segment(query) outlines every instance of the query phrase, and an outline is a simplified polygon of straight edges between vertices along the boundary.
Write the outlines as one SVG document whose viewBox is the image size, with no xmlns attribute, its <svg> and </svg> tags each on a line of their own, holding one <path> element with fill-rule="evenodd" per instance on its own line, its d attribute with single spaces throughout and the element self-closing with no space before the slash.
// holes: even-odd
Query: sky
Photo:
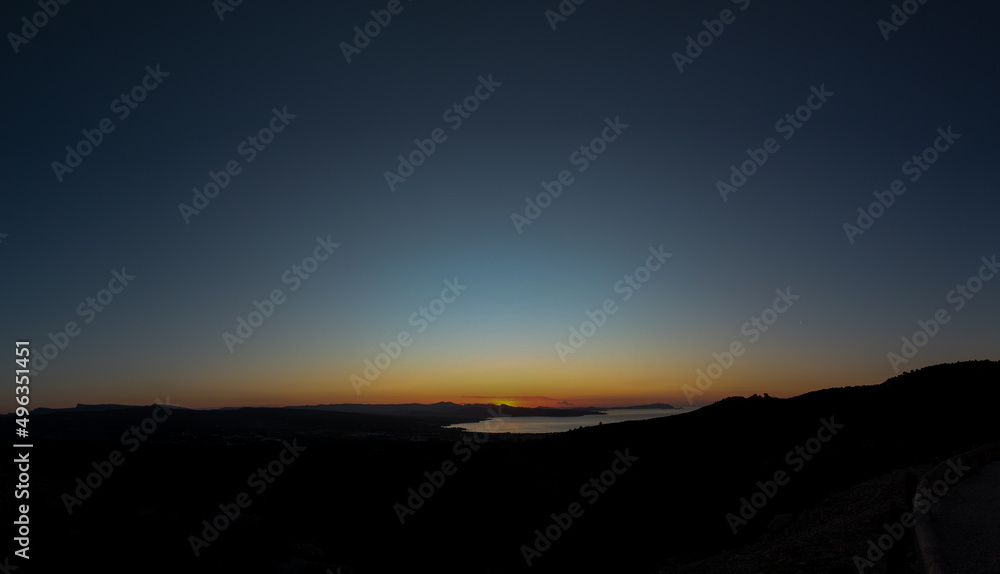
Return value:
<svg viewBox="0 0 1000 574">
<path fill-rule="evenodd" d="M 521 2 L 224 2 L 68 3 L 49 17 L 40 3 L 18 0 L 3 5 L 4 208 L 0 218 L 0 266 L 4 272 L 0 345 L 31 341 L 31 406 L 68 407 L 80 403 L 150 404 L 158 399 L 193 408 L 331 403 L 496 402 L 524 405 L 702 404 L 733 395 L 791 396 L 826 387 L 879 383 L 895 373 L 944 362 L 997 358 L 1000 281 L 992 281 L 998 249 L 996 23 L 1000 6 L 980 3 L 903 3 L 909 14 L 887 2 Z M 14 408 L 14 393 L 0 397 L 0 412 Z"/>
</svg>

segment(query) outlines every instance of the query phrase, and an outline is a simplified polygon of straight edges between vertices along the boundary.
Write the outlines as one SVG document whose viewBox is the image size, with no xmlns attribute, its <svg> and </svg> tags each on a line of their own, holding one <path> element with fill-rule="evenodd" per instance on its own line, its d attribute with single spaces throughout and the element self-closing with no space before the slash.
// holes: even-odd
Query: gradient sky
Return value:
<svg viewBox="0 0 1000 574">
<path fill-rule="evenodd" d="M 72 320 L 81 330 L 33 379 L 32 406 L 60 407 L 105 402 L 148 404 L 159 398 L 190 407 L 368 402 L 505 401 L 528 405 L 687 402 L 682 389 L 737 340 L 747 349 L 696 401 L 759 393 L 788 397 L 820 387 L 878 383 L 895 374 L 887 355 L 943 307 L 951 318 L 901 370 L 967 359 L 997 359 L 1000 281 L 989 282 L 958 311 L 947 295 L 998 252 L 997 91 L 996 4 L 928 2 L 885 40 L 876 21 L 891 18 L 891 3 L 700 2 L 584 3 L 552 29 L 544 13 L 558 2 L 409 2 L 348 64 L 341 49 L 385 2 L 242 3 L 220 19 L 208 0 L 184 3 L 69 3 L 14 52 L 9 39 L 3 50 L 4 206 L 0 226 L 0 263 L 4 271 L 2 345 L 28 338 L 36 354 Z M 771 136 L 781 146 L 743 187 L 723 201 L 715 184 Z M 439 127 L 448 137 L 413 175 L 390 192 L 383 174 Z M 232 354 L 222 337 L 275 289 L 283 289 L 286 300 Z M 178 208 L 232 159 L 243 169 L 204 211 L 186 223 Z M 842 228 L 896 178 L 908 189 L 852 244 Z M 575 181 L 520 234 L 510 219 L 563 170 L 571 170 Z M 610 297 L 619 309 L 564 363 L 554 347 Z M 116 128 L 60 183 L 51 167 L 107 116 Z M 414 341 L 359 396 L 350 382 L 403 329 Z M 672 57 L 726 8 L 736 19 L 680 73 Z M 914 183 L 900 170 L 950 125 L 961 137 Z M 627 302 L 613 287 L 659 247 L 673 256 Z M 455 278 L 468 288 L 421 334 L 408 319 Z M 489 75 L 501 85 L 456 130 L 442 115 Z M 282 274 L 314 252 L 317 236 L 341 245 L 294 293 Z M 629 126 L 581 173 L 569 158 L 616 117 Z M 774 302 L 776 289 L 801 297 L 754 343 L 740 328 Z M 123 120 L 110 107 L 157 65 L 169 75 Z M 786 141 L 775 122 L 808 101 L 813 85 L 834 94 Z M 269 124 L 275 107 L 296 115 L 250 163 L 238 144 Z M 99 314 L 77 313 L 123 267 L 136 278 Z M 4 33 L 17 33 L 39 5 L 19 0 L 0 8 Z M 12 394 L 0 397 L 0 411 L 14 408 Z"/>
</svg>

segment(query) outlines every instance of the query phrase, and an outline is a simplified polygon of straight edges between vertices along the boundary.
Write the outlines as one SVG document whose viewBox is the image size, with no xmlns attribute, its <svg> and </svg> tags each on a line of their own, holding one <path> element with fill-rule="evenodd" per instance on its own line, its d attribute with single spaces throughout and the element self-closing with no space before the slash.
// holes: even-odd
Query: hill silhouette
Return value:
<svg viewBox="0 0 1000 574">
<path fill-rule="evenodd" d="M 812 565 L 769 563 L 767 571 L 851 572 L 853 553 L 864 550 L 866 540 L 883 532 L 879 523 L 838 527 L 836 508 L 863 490 L 867 507 L 890 513 L 904 501 L 907 472 L 999 438 L 992 388 L 1000 377 L 1000 361 L 974 361 L 933 366 L 896 376 L 881 384 L 827 389 L 791 398 L 731 397 L 686 414 L 584 428 L 554 435 L 476 435 L 441 428 L 438 417 L 400 417 L 303 409 L 176 410 L 69 515 L 62 499 L 114 449 L 122 451 L 121 432 L 152 414 L 155 406 L 100 412 L 57 412 L 32 420 L 36 432 L 32 498 L 38 561 L 58 568 L 91 561 L 106 571 L 221 572 L 373 572 L 418 571 L 478 573 L 528 571 L 523 547 L 535 547 L 536 537 L 576 503 L 584 510 L 529 566 L 535 572 L 652 572 L 701 564 L 683 571 L 744 571 L 712 559 L 753 548 L 762 558 L 790 520 L 806 520 L 826 533 L 810 552 L 821 557 Z M 189 540 L 242 490 L 252 492 L 252 503 L 195 559 Z M 247 476 L 277 458 L 286 440 L 306 448 L 260 495 L 247 488 Z M 780 470 L 789 478 L 735 530 L 727 515 L 740 516 L 741 498 L 751 499 Z M 401 522 L 398 508 L 448 461 L 456 470 Z M 593 497 L 583 486 L 611 470 L 615 482 Z M 13 481 L 12 465 L 3 465 L 4 481 Z"/>
</svg>

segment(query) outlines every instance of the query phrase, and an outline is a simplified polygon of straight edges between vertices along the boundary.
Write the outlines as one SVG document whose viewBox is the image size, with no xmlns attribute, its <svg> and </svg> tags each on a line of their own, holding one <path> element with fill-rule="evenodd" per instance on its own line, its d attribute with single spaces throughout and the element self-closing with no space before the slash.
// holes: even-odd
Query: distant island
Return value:
<svg viewBox="0 0 1000 574">
<path fill-rule="evenodd" d="M 675 409 L 680 408 L 664 403 L 652 403 L 654 404 L 641 405 L 618 407 L 614 407 L 608 410 L 623 410 L 654 409 Z"/>
<path fill-rule="evenodd" d="M 335 404 L 283 407 L 289 409 L 303 409 L 391 416 L 421 416 L 460 417 L 469 421 L 485 420 L 500 415 L 517 417 L 532 416 L 557 417 L 572 417 L 603 413 L 604 409 L 597 409 L 593 407 L 579 408 L 525 407 L 493 404 L 458 404 L 450 402 L 439 402 L 431 405 L 417 403 L 401 404 Z"/>
</svg>

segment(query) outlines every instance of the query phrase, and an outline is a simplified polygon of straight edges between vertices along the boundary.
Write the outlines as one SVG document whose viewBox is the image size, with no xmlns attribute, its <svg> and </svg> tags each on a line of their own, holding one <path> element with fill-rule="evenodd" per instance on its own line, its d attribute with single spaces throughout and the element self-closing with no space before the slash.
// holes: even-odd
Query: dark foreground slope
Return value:
<svg viewBox="0 0 1000 574">
<path fill-rule="evenodd" d="M 38 435 L 32 457 L 32 555 L 30 572 L 91 565 L 107 572 L 338 572 L 451 572 L 474 573 L 527 571 L 524 547 L 533 547 L 532 572 L 650 572 L 675 560 L 692 561 L 746 544 L 759 545 L 775 516 L 807 513 L 829 497 L 905 466 L 924 465 L 1000 437 L 991 393 L 1000 378 L 1000 363 L 983 361 L 935 366 L 894 378 L 880 385 L 823 390 L 791 399 L 731 398 L 688 414 L 590 428 L 544 437 L 474 436 L 434 428 L 434 422 L 292 409 L 247 409 L 216 414 L 177 410 L 131 453 L 120 434 L 154 413 L 150 408 L 119 410 L 112 414 L 56 413 L 33 419 Z M 65 500 L 114 449 L 123 452 L 124 461 L 68 514 Z M 742 497 L 749 499 L 762 488 L 765 504 L 734 529 L 726 514 L 739 515 Z M 213 537 L 202 522 L 214 520 L 224 527 L 196 559 L 188 536 Z M 823 572 L 854 572 L 850 553 L 833 552 Z M 220 504 L 234 514 L 238 500 L 248 503 L 235 520 L 219 518 Z M 6 490 L 2 516 L 13 516 L 13 497 Z M 15 481 L 9 463 L 0 467 L 5 486 Z M 781 470 L 788 480 L 774 491 L 768 483 Z M 247 478 L 270 465 L 276 476 Z M 292 458 L 283 441 L 306 448 Z M 872 533 L 852 532 L 861 548 Z M 902 491 L 882 502 L 888 507 L 902 500 Z M 548 529 L 555 541 L 535 540 Z M 567 528 L 552 526 L 554 513 Z"/>
</svg>

